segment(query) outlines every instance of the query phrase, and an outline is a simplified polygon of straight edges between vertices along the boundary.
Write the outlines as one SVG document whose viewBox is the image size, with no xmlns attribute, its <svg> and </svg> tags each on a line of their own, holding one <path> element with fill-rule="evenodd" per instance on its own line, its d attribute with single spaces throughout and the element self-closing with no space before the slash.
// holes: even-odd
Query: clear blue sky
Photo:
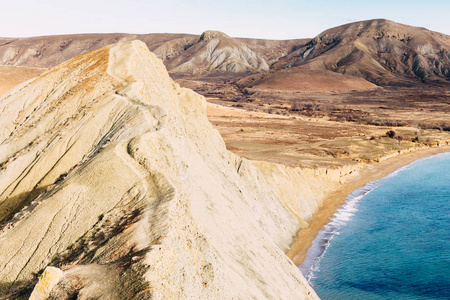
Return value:
<svg viewBox="0 0 450 300">
<path fill-rule="evenodd" d="M 112 32 L 145 33 L 165 32 L 176 33 L 193 33 L 197 34 L 210 29 L 223 31 L 231 36 L 280 39 L 312 37 L 329 28 L 351 22 L 376 18 L 383 18 L 410 25 L 424 27 L 450 35 L 450 0 L 378 0 L 374 1 L 360 0 L 234 0 L 213 1 L 199 0 L 77 0 L 2 0 L 0 4 L 1 15 L 0 22 L 0 36 L 11 37 L 95 32 L 100 33 Z"/>
</svg>

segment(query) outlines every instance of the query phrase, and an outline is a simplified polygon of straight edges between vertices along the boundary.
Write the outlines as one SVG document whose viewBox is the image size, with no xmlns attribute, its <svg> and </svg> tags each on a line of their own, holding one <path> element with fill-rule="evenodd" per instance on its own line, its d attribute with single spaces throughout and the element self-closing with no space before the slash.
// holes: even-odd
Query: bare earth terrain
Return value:
<svg viewBox="0 0 450 300">
<path fill-rule="evenodd" d="M 319 166 L 350 164 L 361 161 L 366 162 L 378 161 L 386 155 L 407 149 L 441 145 L 448 145 L 450 134 L 440 126 L 447 126 L 449 119 L 449 110 L 448 99 L 430 103 L 418 101 L 407 106 L 388 109 L 380 108 L 387 100 L 379 101 L 369 99 L 364 103 L 357 102 L 355 98 L 332 94 L 316 94 L 312 95 L 302 94 L 307 99 L 309 105 L 324 106 L 331 105 L 342 108 L 329 112 L 320 109 L 315 111 L 291 111 L 292 104 L 279 98 L 268 104 L 246 104 L 242 106 L 255 111 L 238 112 L 234 109 L 232 113 L 223 108 L 210 109 L 209 117 L 212 123 L 218 127 L 230 150 L 251 159 L 265 160 L 292 165 Z M 369 124 L 365 121 L 360 119 L 361 115 L 373 118 L 373 123 L 381 122 L 376 125 Z M 392 130 L 396 133 L 394 138 L 387 137 L 386 132 Z M 217 99 L 208 99 L 213 103 L 228 104 Z M 392 100 L 389 106 L 393 106 L 403 100 Z M 424 129 L 418 128 L 419 123 Z M 401 122 L 401 126 L 394 126 Z"/>
<path fill-rule="evenodd" d="M 39 75 L 47 69 L 34 68 L 28 67 L 6 66 L 0 66 L 0 96 L 15 86 L 27 80 L 35 77 Z"/>
</svg>

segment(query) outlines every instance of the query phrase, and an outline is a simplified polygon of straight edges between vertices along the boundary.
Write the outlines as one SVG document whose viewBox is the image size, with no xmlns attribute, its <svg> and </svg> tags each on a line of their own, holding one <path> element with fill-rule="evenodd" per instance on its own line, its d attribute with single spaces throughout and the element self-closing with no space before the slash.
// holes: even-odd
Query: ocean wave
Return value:
<svg viewBox="0 0 450 300">
<path fill-rule="evenodd" d="M 371 182 L 371 183 L 355 191 L 347 197 L 345 204 L 340 208 L 336 212 L 329 223 L 320 231 L 307 253 L 304 262 L 298 267 L 309 282 L 314 278 L 314 274 L 319 270 L 319 261 L 326 251 L 330 243 L 334 236 L 339 234 L 341 228 L 345 226 L 350 221 L 357 211 L 358 202 L 367 194 L 378 186 L 380 183 Z"/>
<path fill-rule="evenodd" d="M 319 232 L 312 245 L 309 249 L 303 262 L 298 268 L 299 268 L 309 283 L 315 278 L 314 274 L 320 270 L 320 261 L 326 252 L 334 236 L 339 235 L 341 229 L 346 226 L 358 210 L 358 203 L 366 195 L 377 188 L 383 183 L 402 172 L 409 169 L 415 165 L 426 160 L 446 155 L 450 155 L 450 153 L 445 153 L 420 159 L 398 169 L 381 179 L 370 182 L 364 186 L 354 191 L 348 195 L 344 205 L 340 208 L 337 211 L 330 220 L 330 222 Z"/>
</svg>

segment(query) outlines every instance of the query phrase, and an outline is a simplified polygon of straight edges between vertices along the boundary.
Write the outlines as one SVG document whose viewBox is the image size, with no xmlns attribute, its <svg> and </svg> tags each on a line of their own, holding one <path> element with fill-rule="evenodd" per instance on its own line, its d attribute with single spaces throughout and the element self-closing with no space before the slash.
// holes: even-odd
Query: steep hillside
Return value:
<svg viewBox="0 0 450 300">
<path fill-rule="evenodd" d="M 297 230 L 302 227 L 318 207 L 321 198 L 314 196 L 336 187 L 337 183 L 326 179 L 325 170 L 312 187 L 305 172 L 268 163 L 253 163 L 228 152 L 220 135 L 213 129 L 206 116 L 204 98 L 187 89 L 182 89 L 170 79 L 163 64 L 140 42 L 134 41 L 106 47 L 68 61 L 17 87 L 0 98 L 0 238 L 0 292 L 10 299 L 27 299 L 37 280 L 36 276 L 45 270 L 32 295 L 32 299 L 93 299 L 174 299 L 185 298 L 218 299 L 248 298 L 263 299 L 317 299 L 316 295 L 308 285 L 298 269 L 284 254 Z"/>
<path fill-rule="evenodd" d="M 232 38 L 221 32 L 215 31 L 205 31 L 201 36 L 198 41 L 181 54 L 167 61 L 166 65 L 169 71 L 176 73 L 189 73 L 193 74 L 211 72 L 221 72 L 238 73 L 262 71 L 268 71 L 269 68 L 265 60 L 257 55 L 249 48 L 244 44 Z"/>
<path fill-rule="evenodd" d="M 233 38 L 246 45 L 259 56 L 266 60 L 269 66 L 270 66 L 277 62 L 280 58 L 285 56 L 308 43 L 311 39 L 278 40 L 256 39 L 246 38 Z"/>
<path fill-rule="evenodd" d="M 275 69 L 291 68 L 300 66 L 314 70 L 327 70 L 360 77 L 379 85 L 408 85 L 420 82 L 436 82 L 448 84 L 450 79 L 450 55 L 449 36 L 422 28 L 409 26 L 382 19 L 371 20 L 347 24 L 327 30 L 317 36 L 304 46 L 283 58 L 275 65 Z"/>
</svg>

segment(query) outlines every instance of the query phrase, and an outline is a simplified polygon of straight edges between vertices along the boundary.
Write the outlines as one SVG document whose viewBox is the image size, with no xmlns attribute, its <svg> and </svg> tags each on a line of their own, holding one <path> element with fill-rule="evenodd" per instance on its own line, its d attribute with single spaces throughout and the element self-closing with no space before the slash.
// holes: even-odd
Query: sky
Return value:
<svg viewBox="0 0 450 300">
<path fill-rule="evenodd" d="M 423 27 L 450 35 L 450 0 L 378 0 L 374 1 L 362 0 L 235 0 L 218 1 L 194 0 L 74 0 L 0 0 L 2 15 L 0 19 L 0 37 L 20 37 L 80 33 L 109 33 L 113 32 L 136 33 L 187 33 L 200 34 L 206 30 L 220 30 L 233 37 L 245 37 L 275 39 L 312 38 L 326 29 L 347 23 L 369 19 L 382 18 L 409 25 Z"/>
</svg>

